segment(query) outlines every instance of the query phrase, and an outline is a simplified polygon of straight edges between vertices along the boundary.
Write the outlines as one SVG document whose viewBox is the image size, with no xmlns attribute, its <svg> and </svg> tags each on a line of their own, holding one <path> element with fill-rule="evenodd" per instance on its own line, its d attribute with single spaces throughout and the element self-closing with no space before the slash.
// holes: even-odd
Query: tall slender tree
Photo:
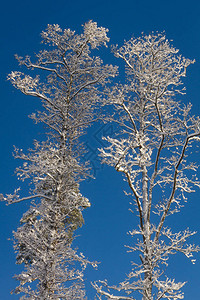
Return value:
<svg viewBox="0 0 200 300">
<path fill-rule="evenodd" d="M 195 150 L 195 146 L 200 139 L 200 119 L 191 115 L 191 104 L 184 105 L 180 103 L 181 98 L 185 91 L 182 81 L 186 74 L 187 67 L 194 62 L 179 55 L 178 50 L 171 46 L 164 34 L 154 33 L 138 38 L 133 38 L 127 42 L 120 48 L 114 48 L 115 56 L 122 59 L 125 63 L 127 80 L 126 84 L 115 85 L 110 94 L 107 104 L 112 104 L 114 111 L 114 117 L 110 118 L 118 127 L 116 138 L 106 137 L 109 146 L 101 151 L 103 162 L 114 167 L 117 171 L 122 173 L 129 187 L 130 194 L 138 213 L 138 228 L 131 230 L 129 235 L 137 237 L 136 243 L 127 247 L 130 252 L 138 251 L 138 260 L 133 265 L 132 269 L 125 280 L 118 285 L 111 286 L 105 281 L 97 282 L 93 284 L 97 291 L 98 299 L 129 300 L 138 299 L 140 292 L 143 300 L 176 299 L 183 299 L 183 294 L 180 290 L 184 284 L 169 278 L 166 269 L 170 255 L 180 252 L 193 261 L 193 252 L 199 251 L 199 247 L 187 243 L 187 239 L 195 233 L 187 229 L 176 233 L 170 228 L 167 222 L 168 216 L 179 211 L 186 199 L 186 194 L 195 191 L 194 187 L 200 187 L 200 183 L 197 178 L 197 166 L 192 160 L 192 154 Z"/>
<path fill-rule="evenodd" d="M 19 195 L 19 188 L 12 194 L 1 198 L 11 203 L 32 199 L 32 207 L 22 216 L 21 225 L 14 234 L 15 240 L 15 247 L 17 254 L 17 263 L 23 263 L 25 268 L 16 278 L 21 282 L 14 292 L 23 294 L 20 299 L 85 299 L 85 294 L 83 282 L 83 271 L 89 261 L 82 254 L 73 249 L 72 244 L 74 237 L 74 231 L 83 224 L 82 210 L 90 205 L 89 201 L 80 194 L 79 183 L 88 175 L 87 166 L 82 162 L 81 157 L 83 150 L 79 139 L 86 129 L 97 117 L 96 108 L 101 101 L 103 90 L 110 77 L 115 77 L 117 69 L 111 65 L 104 65 L 101 59 L 96 56 L 91 56 L 91 50 L 106 44 L 109 40 L 107 36 L 107 29 L 98 26 L 95 22 L 90 21 L 84 25 L 82 34 L 77 34 L 69 29 L 63 30 L 57 25 L 48 25 L 47 30 L 42 33 L 43 43 L 47 45 L 36 56 L 34 63 L 29 56 L 23 58 L 16 55 L 20 65 L 24 66 L 35 73 L 40 72 L 34 78 L 19 72 L 13 72 L 9 75 L 9 79 L 16 88 L 26 95 L 34 96 L 42 101 L 43 111 L 32 114 L 31 118 L 38 122 L 42 122 L 46 127 L 46 139 L 42 142 L 35 141 L 33 150 L 26 154 L 16 149 L 16 157 L 24 161 L 23 165 L 17 169 L 17 177 L 23 181 L 27 178 L 31 186 L 29 195 L 23 197 Z"/>
</svg>

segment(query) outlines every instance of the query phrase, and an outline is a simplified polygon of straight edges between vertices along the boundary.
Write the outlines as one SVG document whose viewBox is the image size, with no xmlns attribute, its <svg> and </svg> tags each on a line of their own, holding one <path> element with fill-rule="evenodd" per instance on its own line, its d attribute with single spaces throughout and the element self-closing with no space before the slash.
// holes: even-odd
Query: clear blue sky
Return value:
<svg viewBox="0 0 200 300">
<path fill-rule="evenodd" d="M 13 70 L 19 70 L 14 57 L 15 52 L 20 55 L 31 54 L 38 51 L 40 44 L 40 32 L 49 24 L 58 24 L 63 28 L 70 28 L 79 31 L 82 24 L 91 19 L 110 30 L 109 35 L 113 44 L 122 44 L 124 39 L 128 39 L 134 34 L 137 38 L 142 32 L 147 33 L 154 31 L 165 31 L 168 38 L 174 40 L 173 44 L 187 58 L 196 59 L 196 63 L 189 68 L 186 81 L 187 93 L 186 99 L 194 104 L 194 113 L 200 114 L 200 98 L 199 94 L 200 76 L 200 2 L 196 1 L 173 0 L 139 0 L 98 0 L 94 1 L 86 0 L 54 0 L 16 1 L 12 0 L 1 3 L 0 22 L 1 33 L 0 60 L 1 73 L 0 80 L 0 94 L 1 98 L 0 121 L 0 178 L 0 193 L 11 193 L 19 184 L 13 175 L 15 167 L 19 164 L 12 158 L 13 145 L 26 149 L 32 145 L 32 140 L 38 137 L 41 128 L 34 125 L 27 115 L 39 107 L 37 100 L 28 98 L 12 87 L 6 80 L 7 74 Z M 88 283 L 93 280 L 107 278 L 111 284 L 123 280 L 130 267 L 129 263 L 132 259 L 123 246 L 131 241 L 126 232 L 135 226 L 136 217 L 128 213 L 129 201 L 122 191 L 127 187 L 122 181 L 121 176 L 110 169 L 99 165 L 95 153 L 90 153 L 96 177 L 95 181 L 84 183 L 82 187 L 82 193 L 90 199 L 92 207 L 85 212 L 85 225 L 80 231 L 75 243 L 89 259 L 101 261 L 98 272 L 90 269 L 86 272 L 88 300 L 94 299 L 94 292 Z M 15 255 L 12 248 L 12 242 L 7 240 L 12 237 L 12 231 L 17 228 L 21 214 L 30 207 L 28 202 L 7 207 L 0 203 L 0 300 L 19 299 L 19 296 L 10 296 L 10 291 L 16 286 L 16 282 L 12 279 L 13 275 L 20 272 L 20 267 L 15 265 Z M 200 300 L 199 288 L 200 284 L 200 253 L 194 266 L 185 258 L 181 256 L 174 257 L 168 273 L 180 281 L 189 281 L 184 290 L 186 300 Z M 172 223 L 179 229 L 183 229 L 188 226 L 198 232 L 192 241 L 198 243 L 200 240 L 200 192 L 192 194 L 188 203 L 182 213 L 173 217 Z M 98 132 L 98 128 L 90 129 L 87 145 L 95 151 L 95 147 L 100 147 L 99 139 L 103 131 L 108 131 L 112 129 L 107 127 Z M 107 54 L 105 58 L 109 59 L 111 55 Z"/>
</svg>

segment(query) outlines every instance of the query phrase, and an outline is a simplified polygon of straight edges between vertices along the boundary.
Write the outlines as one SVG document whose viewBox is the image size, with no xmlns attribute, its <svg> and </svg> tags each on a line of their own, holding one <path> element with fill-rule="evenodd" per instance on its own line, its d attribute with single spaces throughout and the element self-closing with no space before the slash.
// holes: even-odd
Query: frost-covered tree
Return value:
<svg viewBox="0 0 200 300">
<path fill-rule="evenodd" d="M 89 201 L 80 194 L 78 182 L 75 172 L 81 172 L 80 167 L 75 158 L 70 155 L 65 157 L 66 161 L 60 162 L 60 149 L 56 149 L 55 145 L 45 145 L 28 155 L 18 156 L 25 160 L 23 168 L 18 168 L 18 174 L 23 180 L 26 175 L 33 176 L 37 186 L 32 193 L 41 199 L 39 203 L 32 205 L 30 209 L 24 214 L 21 220 L 22 226 L 14 233 L 15 241 L 15 247 L 17 254 L 17 264 L 25 263 L 25 271 L 15 277 L 21 282 L 15 290 L 16 293 L 23 292 L 26 296 L 20 297 L 23 299 L 84 299 L 83 271 L 88 262 L 81 253 L 79 256 L 72 247 L 73 235 L 74 231 L 83 224 L 82 210 L 90 205 Z M 31 288 L 30 282 L 38 281 L 38 289 Z"/>
<path fill-rule="evenodd" d="M 100 150 L 104 163 L 114 167 L 117 171 L 122 173 L 130 189 L 128 194 L 132 199 L 138 214 L 138 227 L 129 232 L 137 240 L 127 248 L 131 252 L 138 251 L 138 259 L 133 266 L 126 279 L 118 285 L 110 286 L 107 281 L 100 281 L 93 284 L 97 291 L 97 299 L 128 300 L 138 299 L 140 293 L 143 300 L 176 299 L 184 299 L 181 290 L 184 284 L 168 277 L 167 270 L 168 258 L 179 251 L 194 262 L 193 253 L 198 251 L 199 247 L 187 243 L 187 239 L 195 233 L 187 229 L 177 233 L 168 227 L 167 217 L 179 211 L 186 199 L 186 194 L 193 192 L 195 187 L 200 187 L 200 183 L 197 178 L 197 166 L 192 160 L 192 155 L 195 151 L 196 144 L 200 139 L 200 119 L 191 115 L 191 104 L 184 105 L 180 102 L 185 89 L 182 82 L 182 77 L 185 77 L 187 67 L 194 62 L 179 55 L 178 50 L 171 46 L 164 34 L 153 33 L 139 38 L 133 38 L 127 42 L 120 48 L 114 47 L 115 56 L 123 60 L 126 68 L 126 84 L 119 84 L 114 86 L 105 104 L 112 104 L 114 111 L 111 120 L 117 123 L 118 128 L 116 138 L 106 137 L 108 147 Z"/>
<path fill-rule="evenodd" d="M 20 150 L 16 149 L 15 156 L 23 160 L 23 165 L 17 169 L 17 177 L 23 181 L 28 180 L 30 187 L 30 195 L 20 197 L 18 188 L 14 194 L 3 197 L 8 203 L 14 203 L 26 200 L 32 200 L 31 208 L 22 216 L 21 225 L 14 234 L 15 242 L 14 246 L 17 254 L 17 263 L 24 264 L 24 269 L 16 278 L 21 282 L 14 292 L 23 294 L 20 299 L 85 299 L 85 294 L 83 282 L 83 272 L 88 262 L 82 254 L 73 249 L 72 244 L 74 237 L 74 231 L 83 224 L 82 210 L 90 205 L 89 201 L 81 195 L 79 188 L 80 181 L 84 179 L 88 172 L 88 167 L 83 163 L 81 158 L 83 151 L 79 138 L 90 124 L 97 117 L 96 108 L 100 103 L 104 88 L 110 77 L 115 77 L 117 69 L 111 65 L 104 65 L 99 57 L 91 55 L 91 50 L 106 44 L 109 40 L 107 36 L 107 29 L 98 26 L 95 22 L 90 21 L 84 25 L 82 34 L 77 34 L 69 29 L 63 30 L 57 25 L 48 25 L 47 30 L 42 33 L 43 43 L 47 45 L 37 54 L 34 63 L 28 55 L 24 58 L 16 56 L 20 65 L 32 70 L 35 77 L 18 72 L 13 72 L 9 75 L 9 79 L 16 88 L 26 95 L 33 96 L 41 100 L 43 107 L 42 111 L 32 114 L 31 118 L 46 125 L 46 139 L 42 142 L 35 141 L 34 148 L 26 154 Z"/>
</svg>

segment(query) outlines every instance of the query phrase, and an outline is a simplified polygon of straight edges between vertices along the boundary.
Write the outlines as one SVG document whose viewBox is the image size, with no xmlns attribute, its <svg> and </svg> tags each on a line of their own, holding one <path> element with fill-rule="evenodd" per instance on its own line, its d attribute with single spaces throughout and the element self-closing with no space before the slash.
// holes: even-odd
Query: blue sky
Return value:
<svg viewBox="0 0 200 300">
<path fill-rule="evenodd" d="M 42 128 L 34 125 L 27 116 L 39 106 L 37 100 L 26 97 L 12 87 L 10 83 L 6 81 L 6 76 L 10 71 L 19 69 L 14 58 L 15 53 L 21 55 L 32 54 L 40 49 L 40 32 L 46 28 L 47 24 L 58 24 L 63 28 L 69 28 L 80 31 L 81 25 L 91 19 L 95 21 L 100 25 L 109 28 L 109 35 L 111 39 L 111 44 L 121 44 L 132 36 L 138 37 L 142 32 L 147 33 L 154 31 L 165 31 L 168 39 L 172 39 L 175 47 L 187 58 L 196 59 L 196 63 L 189 68 L 186 79 L 187 95 L 184 100 L 193 102 L 193 113 L 200 115 L 200 99 L 199 95 L 200 73 L 200 2 L 192 0 L 188 1 L 170 0 L 166 1 L 128 0 L 98 0 L 94 1 L 66 0 L 15 1 L 11 0 L 1 4 L 0 20 L 1 36 L 0 59 L 1 72 L 0 81 L 1 100 L 0 121 L 0 139 L 1 143 L 0 152 L 0 193 L 11 193 L 19 184 L 13 174 L 18 162 L 12 158 L 13 144 L 24 149 L 31 147 L 33 139 L 39 137 Z M 99 165 L 94 152 L 91 158 L 96 180 L 87 182 L 82 185 L 82 193 L 90 199 L 92 207 L 85 212 L 85 225 L 79 232 L 75 243 L 89 259 L 101 261 L 98 271 L 93 271 L 90 267 L 86 273 L 88 300 L 93 299 L 94 293 L 88 282 L 94 280 L 108 278 L 110 283 L 116 283 L 123 280 L 130 267 L 128 262 L 133 259 L 126 251 L 123 245 L 132 241 L 125 233 L 136 225 L 136 216 L 128 212 L 129 201 L 122 191 L 127 188 L 120 175 L 107 167 Z M 16 230 L 21 214 L 29 208 L 29 202 L 8 207 L 0 203 L 0 280 L 1 284 L 0 300 L 19 299 L 19 296 L 11 296 L 10 292 L 16 285 L 13 275 L 20 272 L 20 267 L 15 265 L 15 256 L 12 246 L 12 242 L 7 239 L 12 237 L 12 230 Z M 189 281 L 184 289 L 185 299 L 199 300 L 200 274 L 200 254 L 195 266 L 181 256 L 174 257 L 168 273 L 180 281 Z M 200 192 L 191 195 L 189 200 L 181 214 L 174 216 L 172 221 L 175 227 L 182 229 L 189 226 L 193 230 L 199 231 L 192 242 L 200 243 Z M 102 133 L 113 129 L 108 127 L 104 127 L 100 129 L 95 127 L 90 129 L 86 144 L 93 150 L 100 146 L 99 138 Z M 113 59 L 108 50 L 105 60 Z"/>
</svg>

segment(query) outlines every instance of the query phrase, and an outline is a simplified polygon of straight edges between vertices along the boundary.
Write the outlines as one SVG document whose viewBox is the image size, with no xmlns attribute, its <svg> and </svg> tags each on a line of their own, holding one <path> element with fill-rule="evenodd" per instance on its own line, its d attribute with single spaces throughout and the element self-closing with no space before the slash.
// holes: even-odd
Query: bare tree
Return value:
<svg viewBox="0 0 200 300">
<path fill-rule="evenodd" d="M 14 292 L 22 294 L 21 299 L 85 299 L 85 294 L 83 282 L 83 272 L 88 262 L 82 254 L 73 249 L 72 244 L 74 237 L 74 231 L 83 224 L 82 210 L 90 205 L 89 201 L 80 194 L 79 184 L 88 174 L 88 167 L 81 160 L 83 150 L 79 139 L 86 129 L 97 117 L 96 108 L 101 101 L 103 90 L 110 77 L 115 77 L 117 69 L 110 65 L 104 65 L 100 58 L 96 56 L 91 56 L 91 50 L 106 44 L 109 40 L 107 36 L 107 29 L 98 26 L 95 22 L 90 21 L 84 25 L 82 34 L 77 34 L 69 29 L 62 31 L 58 25 L 49 25 L 46 31 L 42 32 L 43 43 L 47 45 L 36 56 L 36 61 L 32 62 L 29 56 L 23 58 L 16 55 L 20 65 L 24 66 L 35 73 L 40 72 L 34 78 L 19 72 L 13 72 L 9 75 L 9 79 L 16 88 L 26 95 L 34 96 L 42 101 L 43 111 L 32 114 L 31 118 L 38 122 L 42 122 L 47 127 L 46 140 L 42 142 L 35 141 L 33 150 L 26 154 L 16 148 L 16 157 L 24 161 L 23 165 L 17 169 L 17 177 L 23 181 L 27 179 L 30 185 L 30 195 L 21 197 L 18 188 L 14 194 L 3 197 L 9 204 L 27 200 L 33 200 L 30 208 L 23 216 L 21 220 L 21 227 L 14 233 L 18 264 L 24 263 L 25 270 L 15 277 L 21 282 Z"/>
<path fill-rule="evenodd" d="M 130 252 L 139 251 L 138 260 L 133 265 L 132 269 L 125 280 L 116 286 L 109 286 L 106 280 L 93 283 L 97 291 L 97 299 L 129 300 L 138 299 L 139 292 L 143 300 L 160 299 L 183 299 L 183 294 L 180 290 L 185 283 L 177 282 L 167 276 L 166 268 L 170 256 L 180 251 L 194 263 L 193 253 L 199 251 L 199 247 L 187 243 L 187 239 L 195 233 L 188 229 L 175 233 L 167 225 L 167 216 L 178 212 L 186 199 L 186 194 L 195 191 L 194 187 L 200 187 L 200 183 L 197 178 L 197 166 L 192 160 L 192 154 L 195 150 L 195 146 L 200 139 L 200 119 L 191 115 L 191 104 L 183 105 L 180 101 L 185 89 L 182 82 L 182 77 L 185 77 L 187 67 L 194 62 L 179 55 L 178 50 L 171 46 L 163 34 L 154 33 L 137 39 L 133 38 L 127 42 L 120 48 L 114 47 L 115 56 L 122 59 L 125 63 L 127 80 L 126 84 L 119 84 L 114 86 L 105 104 L 111 104 L 114 109 L 114 117 L 109 118 L 118 125 L 118 133 L 115 138 L 107 137 L 108 147 L 100 150 L 103 162 L 114 167 L 117 171 L 122 173 L 130 189 L 129 193 L 138 213 L 139 227 L 130 231 L 130 235 L 138 237 L 136 243 L 127 247 Z"/>
</svg>

